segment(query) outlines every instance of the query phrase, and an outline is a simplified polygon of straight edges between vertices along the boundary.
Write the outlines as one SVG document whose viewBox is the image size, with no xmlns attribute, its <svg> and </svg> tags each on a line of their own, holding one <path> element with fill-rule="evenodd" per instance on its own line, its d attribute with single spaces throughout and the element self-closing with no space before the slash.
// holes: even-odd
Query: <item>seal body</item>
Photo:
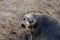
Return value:
<svg viewBox="0 0 60 40">
<path fill-rule="evenodd" d="M 31 29 L 32 39 L 33 40 L 60 40 L 60 26 L 57 24 L 59 24 L 56 19 L 55 19 L 48 15 L 44 14 L 38 14 L 31 13 L 24 15 L 24 17 L 22 19 L 21 23 L 21 27 L 26 28 L 30 28 Z"/>
</svg>

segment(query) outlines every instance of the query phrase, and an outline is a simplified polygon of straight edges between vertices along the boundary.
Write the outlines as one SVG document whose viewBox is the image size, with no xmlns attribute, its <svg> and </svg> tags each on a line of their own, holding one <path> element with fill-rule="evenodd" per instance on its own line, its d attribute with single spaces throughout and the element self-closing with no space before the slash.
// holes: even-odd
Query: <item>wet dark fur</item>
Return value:
<svg viewBox="0 0 60 40">
<path fill-rule="evenodd" d="M 33 39 L 31 40 L 60 40 L 60 26 L 57 24 L 59 24 L 56 19 L 52 18 L 51 16 L 42 14 L 43 15 L 38 15 L 32 14 L 33 16 L 36 20 L 36 22 L 34 26 L 32 26 L 32 29 L 34 30 L 31 31 Z"/>
<path fill-rule="evenodd" d="M 30 28 L 31 29 L 32 39 L 33 40 L 60 40 L 60 26 L 57 24 L 59 24 L 56 19 L 55 19 L 48 15 L 43 14 L 39 15 L 41 14 L 30 14 L 32 15 L 35 20 L 36 18 L 36 22 L 35 25 Z"/>
</svg>

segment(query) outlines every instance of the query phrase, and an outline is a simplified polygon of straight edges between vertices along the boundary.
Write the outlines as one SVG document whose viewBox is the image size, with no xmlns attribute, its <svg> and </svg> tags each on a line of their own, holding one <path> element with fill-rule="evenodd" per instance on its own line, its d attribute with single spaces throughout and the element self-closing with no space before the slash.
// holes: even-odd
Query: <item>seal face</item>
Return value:
<svg viewBox="0 0 60 40">
<path fill-rule="evenodd" d="M 35 21 L 33 14 L 27 14 L 25 15 L 24 15 L 23 19 L 22 17 L 21 27 L 26 28 L 31 28 L 31 26 L 32 26 L 36 23 L 36 19 Z"/>
</svg>

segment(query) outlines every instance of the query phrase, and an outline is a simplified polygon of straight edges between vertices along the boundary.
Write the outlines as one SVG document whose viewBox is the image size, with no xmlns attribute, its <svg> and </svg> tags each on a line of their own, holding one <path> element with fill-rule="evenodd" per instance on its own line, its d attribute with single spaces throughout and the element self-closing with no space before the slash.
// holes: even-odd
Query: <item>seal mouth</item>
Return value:
<svg viewBox="0 0 60 40">
<path fill-rule="evenodd" d="M 21 24 L 21 27 L 26 28 L 24 24 Z"/>
</svg>

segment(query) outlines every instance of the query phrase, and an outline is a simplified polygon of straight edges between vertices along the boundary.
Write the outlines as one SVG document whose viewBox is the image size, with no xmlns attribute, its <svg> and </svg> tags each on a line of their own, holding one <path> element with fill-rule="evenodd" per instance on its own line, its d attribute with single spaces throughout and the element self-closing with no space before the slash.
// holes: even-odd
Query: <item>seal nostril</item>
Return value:
<svg viewBox="0 0 60 40">
<path fill-rule="evenodd" d="M 25 28 L 25 25 L 23 24 L 20 25 L 24 28 Z"/>
</svg>

